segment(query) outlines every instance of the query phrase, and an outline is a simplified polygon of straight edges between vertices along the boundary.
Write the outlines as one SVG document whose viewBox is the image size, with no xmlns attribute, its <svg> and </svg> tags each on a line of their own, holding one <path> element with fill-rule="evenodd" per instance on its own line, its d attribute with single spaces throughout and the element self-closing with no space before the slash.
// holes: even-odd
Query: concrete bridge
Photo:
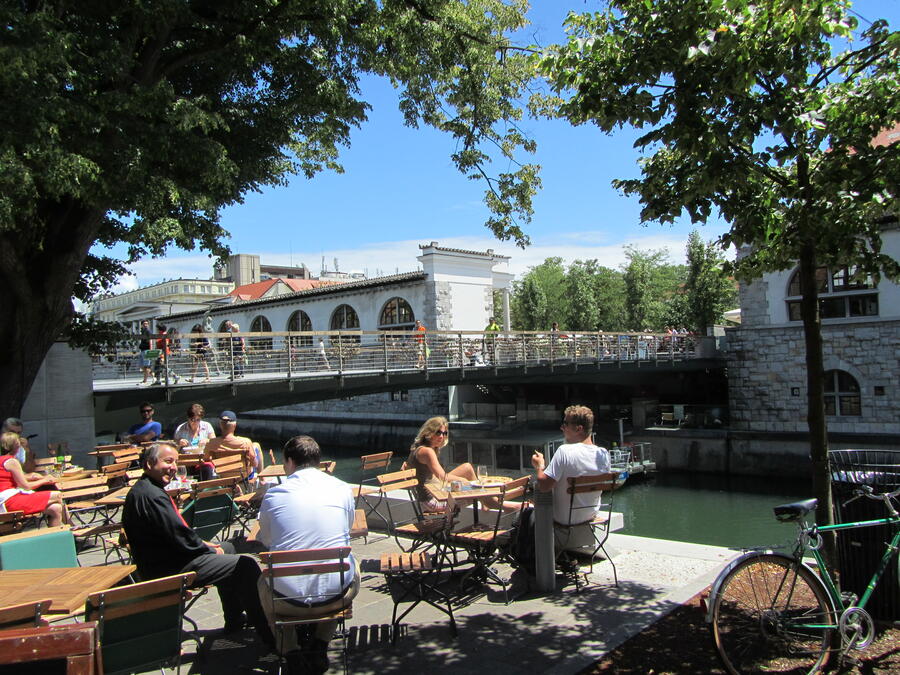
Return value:
<svg viewBox="0 0 900 675">
<path fill-rule="evenodd" d="M 94 355 L 93 369 L 95 410 L 100 415 L 133 409 L 143 400 L 180 407 L 194 401 L 202 401 L 208 409 L 235 408 L 246 410 L 387 391 L 465 384 L 516 384 L 565 381 L 615 384 L 664 372 L 685 372 L 724 367 L 724 361 L 716 351 L 714 338 L 644 333 L 430 332 L 421 335 L 404 332 L 337 331 L 322 333 L 219 333 L 182 335 L 165 350 L 160 339 L 158 352 L 149 355 L 160 384 L 144 386 L 136 350 Z"/>
</svg>

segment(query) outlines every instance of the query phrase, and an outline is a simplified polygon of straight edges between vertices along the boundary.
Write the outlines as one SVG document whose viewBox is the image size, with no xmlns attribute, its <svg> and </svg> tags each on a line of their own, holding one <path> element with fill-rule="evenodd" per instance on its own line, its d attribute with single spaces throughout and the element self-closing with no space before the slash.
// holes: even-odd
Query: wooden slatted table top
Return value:
<svg viewBox="0 0 900 675">
<path fill-rule="evenodd" d="M 136 570 L 135 565 L 109 565 L 105 566 L 39 569 L 29 570 L 0 570 L 0 596 L 6 606 L 47 599 L 52 601 L 48 614 L 74 614 L 83 610 L 87 597 L 92 593 L 111 588 Z"/>
</svg>

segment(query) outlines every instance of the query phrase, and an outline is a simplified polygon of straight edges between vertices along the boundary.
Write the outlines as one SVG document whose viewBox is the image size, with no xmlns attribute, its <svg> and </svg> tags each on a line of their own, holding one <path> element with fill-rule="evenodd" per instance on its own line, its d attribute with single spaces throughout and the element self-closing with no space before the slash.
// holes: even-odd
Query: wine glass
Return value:
<svg viewBox="0 0 900 675">
<path fill-rule="evenodd" d="M 476 476 L 479 483 L 483 483 L 486 478 L 487 478 L 488 474 L 488 469 L 487 465 L 480 464 L 476 466 Z"/>
<path fill-rule="evenodd" d="M 187 467 L 184 465 L 177 465 L 177 477 L 179 485 L 184 485 L 186 481 L 187 475 Z"/>
</svg>

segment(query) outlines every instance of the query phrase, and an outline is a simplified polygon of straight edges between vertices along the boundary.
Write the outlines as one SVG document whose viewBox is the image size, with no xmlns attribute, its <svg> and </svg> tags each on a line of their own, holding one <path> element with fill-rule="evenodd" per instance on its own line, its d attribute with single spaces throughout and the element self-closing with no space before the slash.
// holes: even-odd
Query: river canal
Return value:
<svg viewBox="0 0 900 675">
<path fill-rule="evenodd" d="M 614 494 L 613 510 L 623 513 L 625 527 L 621 533 L 649 537 L 736 548 L 782 545 L 795 539 L 796 525 L 778 523 L 773 516 L 773 506 L 811 497 L 811 486 L 796 480 L 774 480 L 770 478 L 729 477 L 711 474 L 693 474 L 682 472 L 667 472 L 647 480 L 629 480 L 624 487 Z"/>
</svg>

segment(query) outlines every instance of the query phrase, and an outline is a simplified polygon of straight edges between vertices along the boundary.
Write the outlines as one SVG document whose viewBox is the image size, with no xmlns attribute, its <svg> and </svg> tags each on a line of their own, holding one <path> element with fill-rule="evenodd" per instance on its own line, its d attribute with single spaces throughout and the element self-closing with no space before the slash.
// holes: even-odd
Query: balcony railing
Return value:
<svg viewBox="0 0 900 675">
<path fill-rule="evenodd" d="M 166 349 L 159 335 L 152 338 L 156 351 L 142 352 L 133 346 L 93 355 L 93 376 L 96 385 L 126 380 L 139 381 L 142 377 L 140 358 L 148 356 L 154 379 L 166 386 L 177 386 L 204 381 L 208 376 L 211 381 L 234 381 L 242 378 L 265 379 L 316 377 L 351 374 L 442 371 L 462 369 L 604 364 L 679 361 L 704 356 L 698 346 L 703 339 L 692 336 L 643 333 L 584 333 L 510 332 L 490 333 L 471 331 L 413 333 L 389 331 L 330 331 L 326 332 L 294 332 L 182 334 L 169 341 Z"/>
</svg>

